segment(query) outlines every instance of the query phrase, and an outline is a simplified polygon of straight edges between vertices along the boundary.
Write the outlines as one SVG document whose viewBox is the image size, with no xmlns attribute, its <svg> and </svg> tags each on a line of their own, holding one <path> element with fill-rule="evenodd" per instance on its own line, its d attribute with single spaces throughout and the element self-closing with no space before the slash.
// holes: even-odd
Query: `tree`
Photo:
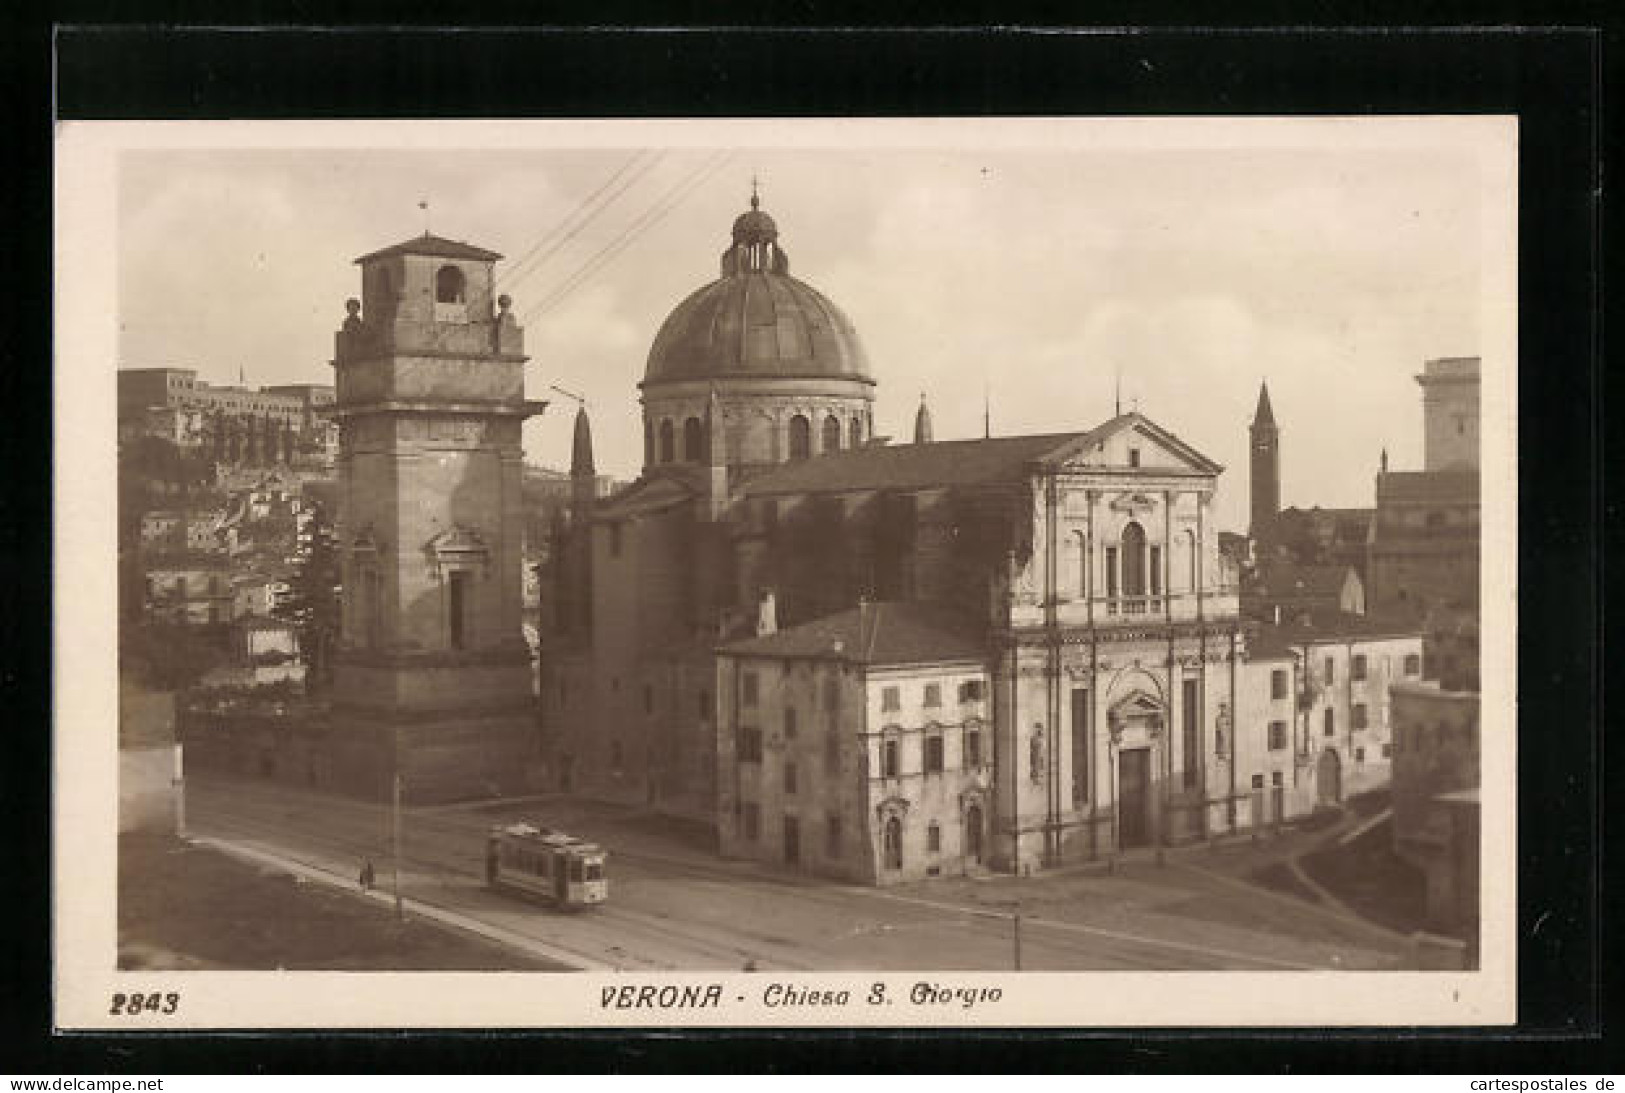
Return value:
<svg viewBox="0 0 1625 1093">
<path fill-rule="evenodd" d="M 294 624 L 298 633 L 300 656 L 305 665 L 307 686 L 314 690 L 325 685 L 330 675 L 330 648 L 340 626 L 339 558 L 335 534 L 322 507 L 317 504 L 312 510 L 302 538 L 297 569 L 291 580 L 288 598 L 273 608 L 273 614 Z"/>
</svg>

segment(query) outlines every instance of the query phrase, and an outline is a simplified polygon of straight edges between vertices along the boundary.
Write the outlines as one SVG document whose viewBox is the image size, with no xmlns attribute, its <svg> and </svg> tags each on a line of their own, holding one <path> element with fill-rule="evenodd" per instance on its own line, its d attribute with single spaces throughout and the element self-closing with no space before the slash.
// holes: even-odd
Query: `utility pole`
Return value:
<svg viewBox="0 0 1625 1093">
<path fill-rule="evenodd" d="M 401 846 L 401 805 L 402 777 L 399 770 L 397 756 L 397 768 L 393 776 L 391 829 L 393 889 L 395 912 L 398 920 L 404 918 L 400 884 Z"/>
<path fill-rule="evenodd" d="M 1010 909 L 1010 919 L 1012 924 L 1013 970 L 1022 971 L 1022 927 L 1021 900 L 1014 900 L 1002 901 L 1003 905 Z"/>
</svg>

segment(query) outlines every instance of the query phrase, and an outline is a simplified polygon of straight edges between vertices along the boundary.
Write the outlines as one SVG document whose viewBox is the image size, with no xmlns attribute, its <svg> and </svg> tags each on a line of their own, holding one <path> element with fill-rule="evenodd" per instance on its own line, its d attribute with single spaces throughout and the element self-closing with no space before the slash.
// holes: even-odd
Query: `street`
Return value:
<svg viewBox="0 0 1625 1093">
<path fill-rule="evenodd" d="M 706 850 L 697 831 L 620 806 L 552 796 L 403 810 L 400 891 L 409 900 L 580 960 L 580 966 L 627 970 L 905 970 L 1009 970 L 1017 960 L 1016 913 L 1020 913 L 1020 957 L 1022 970 L 1382 969 L 1403 966 L 1402 947 L 1311 905 L 1256 889 L 1188 864 L 1122 863 L 1111 875 L 1074 869 L 1033 877 L 954 878 L 877 890 L 774 872 L 750 863 L 724 861 Z M 389 806 L 260 782 L 227 779 L 213 774 L 187 778 L 187 832 L 354 883 L 364 862 L 374 863 L 377 889 L 393 891 Z M 579 913 L 562 913 L 513 895 L 487 890 L 482 877 L 484 835 L 491 825 L 520 819 L 565 830 L 603 845 L 609 852 L 610 898 L 604 905 Z"/>
</svg>

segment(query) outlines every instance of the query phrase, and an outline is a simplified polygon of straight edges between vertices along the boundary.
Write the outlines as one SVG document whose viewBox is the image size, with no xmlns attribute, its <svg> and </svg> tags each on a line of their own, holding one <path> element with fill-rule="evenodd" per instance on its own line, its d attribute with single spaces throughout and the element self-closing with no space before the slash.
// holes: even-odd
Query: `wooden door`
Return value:
<svg viewBox="0 0 1625 1093">
<path fill-rule="evenodd" d="M 1125 848 L 1147 845 L 1150 840 L 1149 808 L 1150 804 L 1150 748 L 1136 748 L 1122 751 L 1119 757 L 1119 846 Z"/>
</svg>

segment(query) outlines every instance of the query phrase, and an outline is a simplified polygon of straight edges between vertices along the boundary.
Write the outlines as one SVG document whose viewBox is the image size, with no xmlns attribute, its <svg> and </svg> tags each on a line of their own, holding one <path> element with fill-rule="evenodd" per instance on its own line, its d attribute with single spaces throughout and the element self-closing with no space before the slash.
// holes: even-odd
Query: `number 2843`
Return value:
<svg viewBox="0 0 1625 1093">
<path fill-rule="evenodd" d="M 153 1013 L 172 1014 L 177 1011 L 180 997 L 178 992 L 158 993 L 137 993 L 129 994 L 115 993 L 111 996 L 110 1014 L 119 1015 L 137 1015 L 143 1013 Z"/>
</svg>

